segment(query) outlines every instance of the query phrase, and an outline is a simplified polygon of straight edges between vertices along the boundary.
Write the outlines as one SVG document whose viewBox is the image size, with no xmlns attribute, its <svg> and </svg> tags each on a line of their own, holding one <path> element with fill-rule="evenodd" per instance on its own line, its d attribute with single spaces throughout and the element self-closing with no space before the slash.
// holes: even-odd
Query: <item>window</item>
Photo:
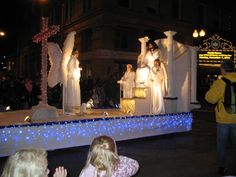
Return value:
<svg viewBox="0 0 236 177">
<path fill-rule="evenodd" d="M 83 12 L 86 12 L 90 10 L 91 8 L 91 0 L 83 0 Z"/>
<path fill-rule="evenodd" d="M 81 50 L 82 52 L 86 51 L 91 50 L 92 44 L 92 29 L 87 29 L 81 32 Z"/>
<path fill-rule="evenodd" d="M 134 29 L 126 28 L 118 28 L 115 32 L 115 39 L 114 43 L 115 41 L 114 47 L 117 49 L 132 51 L 136 50 L 135 49 L 135 42 L 137 41 L 134 41 Z"/>
<path fill-rule="evenodd" d="M 154 15 L 155 14 L 159 15 L 160 11 L 159 4 L 160 6 L 160 4 L 159 0 L 154 0 L 156 1 L 150 0 L 146 1 L 147 3 L 147 12 Z"/>
<path fill-rule="evenodd" d="M 121 7 L 131 8 L 131 0 L 118 0 L 118 5 Z"/>
<path fill-rule="evenodd" d="M 70 15 L 70 10 L 69 1 L 66 1 L 65 4 L 64 15 L 65 19 L 64 17 L 65 21 L 66 23 L 69 19 Z"/>
<path fill-rule="evenodd" d="M 206 5 L 202 3 L 200 5 L 199 3 L 198 14 L 198 25 L 203 26 L 207 25 L 206 24 L 206 18 L 207 14 Z"/>
<path fill-rule="evenodd" d="M 70 18 L 72 18 L 75 13 L 76 5 L 75 0 L 70 0 Z"/>
<path fill-rule="evenodd" d="M 173 16 L 175 19 L 182 20 L 183 9 L 183 5 L 182 0 L 174 0 L 173 3 Z"/>
</svg>

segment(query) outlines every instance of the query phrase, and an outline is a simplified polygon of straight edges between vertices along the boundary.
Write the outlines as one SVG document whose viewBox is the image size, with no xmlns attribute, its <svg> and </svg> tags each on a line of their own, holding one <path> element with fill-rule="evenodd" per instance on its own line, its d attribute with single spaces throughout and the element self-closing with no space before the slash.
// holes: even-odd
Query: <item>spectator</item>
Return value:
<svg viewBox="0 0 236 177">
<path fill-rule="evenodd" d="M 216 108 L 215 108 L 217 127 L 217 152 L 219 169 L 219 173 L 220 175 L 224 175 L 228 174 L 227 172 L 225 160 L 225 156 L 228 140 L 230 136 L 235 146 L 233 149 L 234 149 L 234 154 L 235 166 L 236 168 L 236 113 L 228 113 L 225 108 L 224 105 L 224 96 L 226 84 L 222 79 L 217 79 L 217 80 L 213 82 L 213 84 L 209 90 L 206 94 L 205 97 L 208 102 L 212 104 L 217 104 Z M 222 76 L 227 79 L 231 82 L 236 82 L 236 75 L 234 63 L 230 60 L 225 60 L 221 65 L 220 69 L 221 71 Z"/>
<path fill-rule="evenodd" d="M 108 136 L 100 136 L 96 138 L 95 138 L 92 143 L 90 147 L 88 155 L 86 164 L 79 176 L 80 177 L 128 177 L 132 176 L 136 174 L 139 168 L 139 165 L 137 161 L 133 159 L 123 156 L 119 156 L 117 152 L 116 142 L 110 137 Z"/>
<path fill-rule="evenodd" d="M 48 164 L 47 157 L 47 153 L 45 150 L 37 149 L 23 149 L 18 151 L 14 154 L 8 157 L 8 158 L 5 164 L 1 177 L 47 177 L 49 173 L 49 169 L 47 168 Z M 57 167 L 53 176 L 54 177 L 66 177 L 67 175 L 67 170 L 62 167 Z"/>
</svg>

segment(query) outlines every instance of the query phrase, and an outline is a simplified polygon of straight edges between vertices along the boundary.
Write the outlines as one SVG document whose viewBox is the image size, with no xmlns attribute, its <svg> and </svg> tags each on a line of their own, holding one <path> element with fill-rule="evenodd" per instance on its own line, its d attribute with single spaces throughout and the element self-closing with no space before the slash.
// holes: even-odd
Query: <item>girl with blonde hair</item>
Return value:
<svg viewBox="0 0 236 177">
<path fill-rule="evenodd" d="M 21 149 L 14 154 L 8 157 L 8 158 L 5 164 L 1 177 L 48 177 L 49 171 L 50 170 L 46 167 L 48 166 L 47 153 L 45 150 L 39 149 Z M 57 167 L 53 176 L 54 177 L 66 177 L 67 175 L 67 170 L 62 167 Z"/>
<path fill-rule="evenodd" d="M 90 147 L 88 155 L 86 164 L 82 171 L 81 172 L 79 177 L 128 177 L 132 176 L 136 174 L 139 168 L 139 165 L 137 161 L 133 159 L 123 156 L 119 156 L 117 152 L 116 142 L 111 138 L 111 137 L 103 135 L 105 136 L 100 136 L 94 139 Z"/>
</svg>

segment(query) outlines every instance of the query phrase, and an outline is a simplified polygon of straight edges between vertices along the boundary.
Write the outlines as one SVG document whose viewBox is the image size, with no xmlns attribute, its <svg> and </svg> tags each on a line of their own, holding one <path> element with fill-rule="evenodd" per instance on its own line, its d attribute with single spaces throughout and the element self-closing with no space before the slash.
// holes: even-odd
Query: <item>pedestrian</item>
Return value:
<svg viewBox="0 0 236 177">
<path fill-rule="evenodd" d="M 217 156 L 219 169 L 219 173 L 220 175 L 224 175 L 228 174 L 228 171 L 226 167 L 227 163 L 226 162 L 226 150 L 228 143 L 230 137 L 231 137 L 234 147 L 233 146 L 234 155 L 233 160 L 234 158 L 234 170 L 236 173 L 236 113 L 234 112 L 227 112 L 225 107 L 224 105 L 224 101 L 226 84 L 223 78 L 229 79 L 231 83 L 232 82 L 236 82 L 236 76 L 235 67 L 234 63 L 230 60 L 226 60 L 221 63 L 221 65 L 220 69 L 222 76 L 222 78 L 215 81 L 213 83 L 209 90 L 206 94 L 205 97 L 206 101 L 207 101 L 212 104 L 216 104 L 215 110 L 217 126 Z M 234 94 L 234 98 L 232 94 L 232 98 L 235 99 L 235 95 Z M 235 104 L 234 106 L 234 111 L 235 109 Z"/>
</svg>

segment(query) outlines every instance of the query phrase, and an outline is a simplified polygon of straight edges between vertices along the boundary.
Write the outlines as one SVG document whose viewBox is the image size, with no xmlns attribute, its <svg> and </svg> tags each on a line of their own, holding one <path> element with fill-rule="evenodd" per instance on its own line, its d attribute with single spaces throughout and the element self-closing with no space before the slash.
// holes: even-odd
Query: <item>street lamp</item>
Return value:
<svg viewBox="0 0 236 177">
<path fill-rule="evenodd" d="M 3 31 L 0 31 L 0 36 L 3 37 L 7 34 Z"/>
<path fill-rule="evenodd" d="M 206 33 L 204 29 L 202 29 L 198 32 L 197 28 L 196 30 L 195 28 L 194 31 L 192 35 L 194 38 L 203 37 L 207 34 Z"/>
<path fill-rule="evenodd" d="M 204 29 L 199 30 L 199 31 L 196 29 L 195 28 L 192 35 L 194 39 L 194 41 L 193 39 L 194 45 L 199 45 L 199 44 L 202 39 L 206 34 L 206 33 Z"/>
</svg>

